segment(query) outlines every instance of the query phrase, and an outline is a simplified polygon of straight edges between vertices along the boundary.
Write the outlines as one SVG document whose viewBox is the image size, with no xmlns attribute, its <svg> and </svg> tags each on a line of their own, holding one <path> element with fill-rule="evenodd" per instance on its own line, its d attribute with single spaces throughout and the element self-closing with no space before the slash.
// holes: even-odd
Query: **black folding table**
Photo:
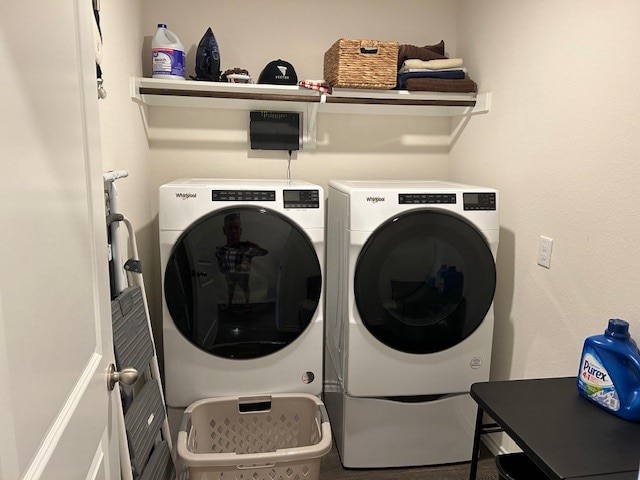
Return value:
<svg viewBox="0 0 640 480">
<path fill-rule="evenodd" d="M 621 419 L 579 396 L 575 377 L 553 378 L 473 383 L 470 394 L 478 405 L 472 459 L 469 479 L 475 480 L 481 435 L 502 431 L 508 434 L 531 460 L 552 479 L 611 480 L 637 480 L 640 466 L 640 424 Z M 483 423 L 485 412 L 495 423 Z"/>
</svg>

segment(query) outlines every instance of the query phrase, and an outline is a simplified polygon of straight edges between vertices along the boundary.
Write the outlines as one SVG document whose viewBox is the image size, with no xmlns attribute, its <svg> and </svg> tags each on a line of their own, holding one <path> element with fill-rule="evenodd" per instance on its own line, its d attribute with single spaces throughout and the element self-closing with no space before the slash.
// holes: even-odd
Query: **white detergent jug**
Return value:
<svg viewBox="0 0 640 480">
<path fill-rule="evenodd" d="M 158 24 L 157 30 L 152 40 L 152 78 L 185 80 L 185 56 L 184 47 L 176 35 L 167 28 L 166 24 Z"/>
</svg>

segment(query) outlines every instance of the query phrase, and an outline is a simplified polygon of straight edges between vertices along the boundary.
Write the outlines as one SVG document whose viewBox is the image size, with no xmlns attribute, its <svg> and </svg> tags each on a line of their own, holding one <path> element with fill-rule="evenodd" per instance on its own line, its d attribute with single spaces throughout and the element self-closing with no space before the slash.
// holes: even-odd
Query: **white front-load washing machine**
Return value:
<svg viewBox="0 0 640 480">
<path fill-rule="evenodd" d="M 328 196 L 327 233 L 325 399 L 343 464 L 348 467 L 388 467 L 458 462 L 470 460 L 476 408 L 468 393 L 472 382 L 488 381 L 494 321 L 492 305 L 496 281 L 495 259 L 499 235 L 498 193 L 495 189 L 438 181 L 330 181 Z"/>
<path fill-rule="evenodd" d="M 166 401 L 169 406 L 182 408 L 201 398 L 231 395 L 296 392 L 320 395 L 322 388 L 323 325 L 322 276 L 324 257 L 324 196 L 322 187 L 301 181 L 213 179 L 180 179 L 159 187 L 159 224 L 163 309 L 163 336 Z"/>
</svg>

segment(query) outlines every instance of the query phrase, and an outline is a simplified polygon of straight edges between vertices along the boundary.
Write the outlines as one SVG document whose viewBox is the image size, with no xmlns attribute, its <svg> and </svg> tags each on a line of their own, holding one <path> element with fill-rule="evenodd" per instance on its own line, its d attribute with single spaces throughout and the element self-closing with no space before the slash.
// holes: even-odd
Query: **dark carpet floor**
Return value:
<svg viewBox="0 0 640 480">
<path fill-rule="evenodd" d="M 320 480 L 444 480 L 468 480 L 470 464 L 464 463 L 423 467 L 376 469 L 346 469 L 342 467 L 335 444 L 330 452 L 321 459 Z M 476 480 L 498 480 L 499 476 L 493 455 L 482 446 Z"/>
</svg>

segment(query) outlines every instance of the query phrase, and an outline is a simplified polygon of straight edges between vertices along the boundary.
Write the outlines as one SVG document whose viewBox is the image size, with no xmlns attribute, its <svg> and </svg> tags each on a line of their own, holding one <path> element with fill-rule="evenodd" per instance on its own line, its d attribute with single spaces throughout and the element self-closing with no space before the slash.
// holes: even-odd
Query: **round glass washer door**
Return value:
<svg viewBox="0 0 640 480">
<path fill-rule="evenodd" d="M 496 278 L 495 262 L 489 247 L 482 234 L 467 221 L 456 215 L 440 211 L 423 209 L 407 212 L 388 221 L 375 230 L 365 244 L 357 260 L 354 281 L 355 302 L 363 324 L 374 337 L 387 346 L 406 353 L 425 354 L 445 350 L 459 343 L 472 334 L 484 319 L 492 303 L 495 290 Z"/>
<path fill-rule="evenodd" d="M 166 266 L 164 281 L 164 291 L 167 308 L 178 330 L 195 346 L 215 356 L 233 359 L 251 359 L 271 354 L 294 342 L 310 324 L 320 300 L 322 282 L 320 265 L 313 245 L 306 234 L 294 222 L 277 212 L 257 207 L 235 207 L 215 211 L 190 225 L 176 242 Z"/>
</svg>

